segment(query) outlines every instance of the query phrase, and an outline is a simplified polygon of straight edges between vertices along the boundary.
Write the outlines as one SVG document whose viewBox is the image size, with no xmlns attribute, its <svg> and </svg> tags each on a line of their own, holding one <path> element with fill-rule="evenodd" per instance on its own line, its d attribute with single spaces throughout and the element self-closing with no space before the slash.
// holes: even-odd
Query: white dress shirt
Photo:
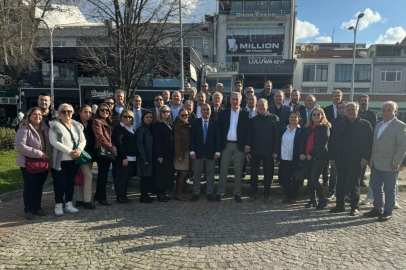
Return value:
<svg viewBox="0 0 406 270">
<path fill-rule="evenodd" d="M 228 142 L 229 141 L 237 141 L 237 130 L 238 120 L 239 116 L 240 108 L 235 112 L 231 109 L 230 121 L 230 125 L 227 137 Z"/>
<path fill-rule="evenodd" d="M 333 105 L 334 113 L 334 118 L 337 118 L 337 107 L 334 103 Z"/>
<path fill-rule="evenodd" d="M 207 119 L 202 118 L 202 130 L 204 130 L 204 125 L 206 120 L 207 122 L 207 128 L 209 128 L 209 120 L 211 119 L 207 118 Z M 195 153 L 195 151 L 191 151 L 190 154 L 190 155 L 194 155 Z M 214 154 L 220 156 L 221 155 L 220 152 L 217 152 Z"/>
<path fill-rule="evenodd" d="M 120 122 L 120 125 L 126 128 L 126 130 L 133 134 L 135 133 L 133 127 L 134 126 L 129 127 L 124 124 L 125 123 Z M 130 161 L 136 161 L 136 156 L 127 156 L 127 160 Z"/>
<path fill-rule="evenodd" d="M 282 137 L 281 148 L 281 159 L 284 160 L 292 161 L 293 157 L 294 141 L 295 135 L 297 128 L 291 131 L 288 125 L 286 130 Z M 298 127 L 300 128 L 299 124 Z"/>
<path fill-rule="evenodd" d="M 378 131 L 377 138 L 378 140 L 384 131 L 389 125 L 393 120 L 394 118 L 389 121 L 385 122 L 384 121 Z"/>
<path fill-rule="evenodd" d="M 198 104 L 196 110 L 196 115 L 198 118 L 202 118 L 201 109 L 201 108 Z"/>
</svg>

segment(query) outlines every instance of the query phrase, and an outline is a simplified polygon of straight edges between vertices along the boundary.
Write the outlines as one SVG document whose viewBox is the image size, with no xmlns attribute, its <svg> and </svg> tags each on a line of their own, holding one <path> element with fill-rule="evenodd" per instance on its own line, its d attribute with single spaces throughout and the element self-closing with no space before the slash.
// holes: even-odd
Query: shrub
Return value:
<svg viewBox="0 0 406 270">
<path fill-rule="evenodd" d="M 10 151 L 15 150 L 15 139 L 16 133 L 13 129 L 5 128 L 0 128 L 0 150 L 6 151 Z"/>
</svg>

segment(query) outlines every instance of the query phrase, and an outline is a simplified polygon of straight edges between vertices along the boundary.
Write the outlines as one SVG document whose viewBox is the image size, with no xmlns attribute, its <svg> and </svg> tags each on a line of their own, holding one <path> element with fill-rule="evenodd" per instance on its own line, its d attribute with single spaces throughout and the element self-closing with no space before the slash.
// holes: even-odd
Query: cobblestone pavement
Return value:
<svg viewBox="0 0 406 270">
<path fill-rule="evenodd" d="M 263 203 L 261 198 L 254 203 L 245 202 L 238 204 L 229 196 L 226 200 L 219 203 L 208 203 L 203 194 L 197 203 L 173 201 L 167 203 L 139 204 L 138 193 L 132 188 L 131 197 L 136 200 L 130 205 L 97 206 L 97 210 L 91 211 L 80 209 L 80 213 L 75 215 L 69 214 L 58 218 L 51 214 L 53 210 L 53 195 L 51 186 L 44 191 L 44 208 L 50 215 L 30 221 L 24 220 L 22 212 L 22 198 L 0 204 L 0 269 L 188 269 L 406 269 L 406 217 L 404 209 L 395 210 L 393 219 L 385 223 L 379 223 L 372 219 L 366 219 L 361 216 L 351 217 L 346 214 L 330 214 L 327 210 L 319 211 L 304 208 L 305 198 L 293 206 L 281 204 L 282 197 L 275 197 L 273 203 L 267 205 Z M 406 201 L 400 193 L 399 203 L 406 207 Z M 371 206 L 361 207 L 361 212 L 369 211 Z"/>
</svg>

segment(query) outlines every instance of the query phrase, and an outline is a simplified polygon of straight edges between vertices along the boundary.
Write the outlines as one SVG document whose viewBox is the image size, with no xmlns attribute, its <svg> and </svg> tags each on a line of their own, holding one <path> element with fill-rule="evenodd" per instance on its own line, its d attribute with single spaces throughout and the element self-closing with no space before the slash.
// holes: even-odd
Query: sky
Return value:
<svg viewBox="0 0 406 270">
<path fill-rule="evenodd" d="M 301 43 L 308 42 L 313 43 L 332 42 L 333 28 L 334 30 L 334 42 L 343 43 L 352 43 L 354 39 L 353 32 L 346 29 L 351 25 L 355 25 L 357 14 L 361 12 L 366 14 L 360 21 L 357 33 L 357 43 L 376 44 L 394 44 L 403 40 L 406 36 L 406 0 L 297 0 L 297 7 L 298 19 L 296 32 L 297 36 L 297 42 Z M 196 7 L 200 14 L 213 14 L 216 10 L 216 5 L 217 1 L 212 0 L 208 0 Z"/>
</svg>

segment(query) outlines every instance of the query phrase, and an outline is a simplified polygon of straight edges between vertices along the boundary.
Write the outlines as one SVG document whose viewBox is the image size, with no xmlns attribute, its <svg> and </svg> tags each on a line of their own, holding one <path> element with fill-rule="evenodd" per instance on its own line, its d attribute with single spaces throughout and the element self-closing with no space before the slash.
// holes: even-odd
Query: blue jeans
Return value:
<svg viewBox="0 0 406 270">
<path fill-rule="evenodd" d="M 383 210 L 386 212 L 391 214 L 394 208 L 395 203 L 396 199 L 396 187 L 398 172 L 396 171 L 384 171 L 378 170 L 373 166 L 371 169 L 370 185 L 372 186 L 374 200 L 373 204 L 375 209 L 379 210 Z M 383 201 L 383 193 L 385 193 L 385 204 Z"/>
<path fill-rule="evenodd" d="M 24 192 L 23 190 L 24 209 L 25 213 L 31 213 L 40 209 L 41 209 L 42 191 L 44 183 L 46 180 L 49 171 L 37 174 L 32 174 L 28 172 L 24 167 L 20 167 L 24 182 Z"/>
<path fill-rule="evenodd" d="M 367 195 L 368 200 L 369 199 L 374 200 L 373 191 L 371 185 L 371 180 L 369 183 L 369 187 Z M 395 196 L 395 200 L 397 200 L 397 195 L 399 191 L 398 180 L 396 182 Z M 398 179 L 398 174 L 397 177 Z"/>
</svg>

